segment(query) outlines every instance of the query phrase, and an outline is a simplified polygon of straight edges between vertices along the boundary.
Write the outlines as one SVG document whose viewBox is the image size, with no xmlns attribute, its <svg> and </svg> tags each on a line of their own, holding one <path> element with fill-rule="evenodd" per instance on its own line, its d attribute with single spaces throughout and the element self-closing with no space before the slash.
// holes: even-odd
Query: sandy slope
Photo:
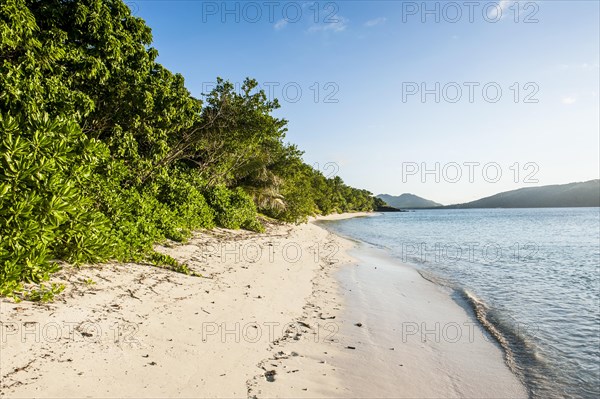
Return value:
<svg viewBox="0 0 600 399">
<path fill-rule="evenodd" d="M 1 338 L 0 347 L 0 392 L 5 397 L 309 397 L 399 396 L 403 393 L 471 394 L 498 393 L 498 386 L 509 386 L 502 396 L 519 396 L 523 391 L 503 363 L 500 351 L 491 343 L 464 346 L 459 351 L 439 344 L 433 350 L 414 340 L 397 346 L 394 354 L 405 360 L 408 355 L 414 363 L 401 368 L 395 365 L 398 359 L 376 348 L 398 337 L 384 315 L 368 320 L 373 303 L 361 297 L 369 294 L 369 289 L 342 275 L 341 287 L 333 276 L 338 270 L 353 275 L 353 268 L 361 268 L 365 261 L 356 262 L 347 253 L 354 243 L 334 235 L 310 222 L 300 226 L 277 226 L 262 234 L 218 230 L 198 235 L 186 245 L 159 249 L 187 263 L 205 277 L 190 277 L 143 265 L 114 265 L 63 271 L 60 277 L 67 282 L 68 288 L 55 303 L 47 305 L 0 303 Z M 461 309 L 443 293 L 425 303 L 419 293 L 430 283 L 420 279 L 421 288 L 407 292 L 414 300 L 399 304 L 409 315 L 424 308 L 451 309 L 460 316 Z M 370 329 L 383 331 L 382 338 L 365 339 L 359 336 Z M 484 368 L 480 384 L 469 373 Z M 362 327 L 353 326 L 358 319 L 366 324 Z M 462 367 L 473 360 L 475 367 Z M 353 287 L 359 295 L 348 295 Z M 429 312 L 427 317 L 435 319 L 437 314 Z"/>
</svg>

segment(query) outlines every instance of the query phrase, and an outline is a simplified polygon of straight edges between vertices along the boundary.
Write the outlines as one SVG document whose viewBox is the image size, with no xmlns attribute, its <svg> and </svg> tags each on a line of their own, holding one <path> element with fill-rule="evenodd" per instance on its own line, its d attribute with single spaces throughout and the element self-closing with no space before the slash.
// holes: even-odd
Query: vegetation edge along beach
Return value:
<svg viewBox="0 0 600 399">
<path fill-rule="evenodd" d="M 371 210 L 385 205 L 368 191 L 347 186 L 339 176 L 328 178 L 303 161 L 300 149 L 285 141 L 287 120 L 272 116 L 279 105 L 276 99 L 270 101 L 254 79 L 247 79 L 239 92 L 229 81 L 220 79 L 204 102 L 190 95 L 182 75 L 171 72 L 156 61 L 158 53 L 152 46 L 151 29 L 120 0 L 45 1 L 7 0 L 0 7 L 0 185 L 0 296 L 33 300 L 51 300 L 64 286 L 44 284 L 63 262 L 74 265 L 109 261 L 146 262 L 190 274 L 189 267 L 153 250 L 153 245 L 168 239 L 184 243 L 194 231 L 217 227 L 263 231 L 265 219 L 298 224 L 313 215 Z"/>
</svg>

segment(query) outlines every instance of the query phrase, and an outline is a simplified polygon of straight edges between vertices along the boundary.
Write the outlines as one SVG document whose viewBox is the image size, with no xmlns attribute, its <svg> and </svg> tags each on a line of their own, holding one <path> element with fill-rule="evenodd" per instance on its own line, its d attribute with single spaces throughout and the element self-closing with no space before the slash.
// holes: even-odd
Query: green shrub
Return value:
<svg viewBox="0 0 600 399">
<path fill-rule="evenodd" d="M 168 255 L 163 254 L 155 251 L 153 251 L 148 254 L 147 259 L 152 262 L 153 265 L 170 270 L 180 273 L 193 276 L 202 277 L 202 275 L 191 271 L 187 265 L 180 262 Z"/>
<path fill-rule="evenodd" d="M 132 261 L 145 259 L 148 252 L 152 250 L 153 244 L 166 238 L 181 242 L 190 237 L 192 231 L 211 228 L 215 226 L 213 210 L 210 208 L 200 190 L 202 183 L 191 170 L 175 170 L 162 176 L 155 181 L 141 185 L 128 185 L 127 182 L 132 180 L 131 173 L 125 162 L 112 160 L 103 165 L 101 171 L 95 177 L 94 191 L 97 199 L 99 208 L 111 222 L 113 234 L 118 243 L 114 256 L 119 260 Z"/>
<path fill-rule="evenodd" d="M 215 210 L 215 220 L 218 225 L 225 228 L 234 229 L 242 228 L 254 231 L 263 232 L 264 228 L 257 219 L 257 210 L 252 198 L 240 188 L 231 190 L 223 186 L 217 186 L 208 190 L 206 195 L 209 205 Z"/>
<path fill-rule="evenodd" d="M 85 136 L 75 122 L 61 118 L 52 120 L 46 115 L 36 115 L 27 120 L 0 114 L 0 161 L 2 165 L 0 172 L 0 286 L 4 292 L 18 289 L 21 281 L 38 283 L 47 280 L 50 274 L 58 269 L 52 259 L 62 259 L 76 263 L 100 260 L 110 255 L 112 246 L 107 219 L 93 207 L 93 202 L 84 194 L 94 167 L 106 154 L 105 146 Z"/>
<path fill-rule="evenodd" d="M 57 294 L 61 293 L 65 289 L 65 285 L 63 284 L 52 283 L 49 287 L 42 283 L 38 289 L 34 289 L 24 292 L 22 296 L 25 299 L 36 302 L 51 302 Z"/>
<path fill-rule="evenodd" d="M 181 171 L 176 171 L 161 183 L 160 182 L 159 197 L 160 202 L 170 207 L 175 214 L 178 221 L 178 225 L 190 231 L 195 230 L 212 228 L 215 226 L 214 217 L 214 211 L 209 206 L 204 196 L 200 190 L 203 183 L 198 175 L 192 170 L 185 170 Z"/>
</svg>

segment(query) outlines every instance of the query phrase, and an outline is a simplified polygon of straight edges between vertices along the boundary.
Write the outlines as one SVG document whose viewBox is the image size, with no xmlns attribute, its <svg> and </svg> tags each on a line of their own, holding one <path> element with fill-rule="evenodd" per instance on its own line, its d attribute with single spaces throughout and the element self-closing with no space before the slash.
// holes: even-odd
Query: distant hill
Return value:
<svg viewBox="0 0 600 399">
<path fill-rule="evenodd" d="M 581 182 L 558 185 L 550 185 L 546 186 L 525 188 L 504 192 L 467 203 L 447 206 L 443 208 L 448 209 L 479 208 L 532 208 L 555 207 L 600 207 L 600 180 L 596 179 L 585 182 Z"/>
<path fill-rule="evenodd" d="M 406 193 L 399 196 L 396 196 L 385 194 L 376 195 L 390 206 L 396 208 L 402 209 L 421 208 L 429 208 L 441 206 L 442 205 L 433 201 L 422 198 L 413 194 Z"/>
</svg>

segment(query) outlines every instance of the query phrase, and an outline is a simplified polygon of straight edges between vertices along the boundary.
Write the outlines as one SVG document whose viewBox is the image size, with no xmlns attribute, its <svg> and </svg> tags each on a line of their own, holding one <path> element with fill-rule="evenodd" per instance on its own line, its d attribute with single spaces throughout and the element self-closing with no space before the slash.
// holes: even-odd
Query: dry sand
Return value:
<svg viewBox="0 0 600 399">
<path fill-rule="evenodd" d="M 472 341 L 449 342 L 447 332 L 423 336 L 413 326 L 472 322 L 468 312 L 454 302 L 448 292 L 421 278 L 414 269 L 399 266 L 374 250 L 335 235 L 313 223 L 296 226 L 273 226 L 264 234 L 219 229 L 198 234 L 186 245 L 163 246 L 157 249 L 187 263 L 204 277 L 191 277 L 148 266 L 133 264 L 115 264 L 62 271 L 58 276 L 68 287 L 54 303 L 46 305 L 0 301 L 0 394 L 4 397 L 445 397 L 526 397 L 523 387 L 505 365 L 499 348 L 476 325 L 471 329 L 481 337 Z M 365 216 L 356 214 L 330 217 Z"/>
</svg>

